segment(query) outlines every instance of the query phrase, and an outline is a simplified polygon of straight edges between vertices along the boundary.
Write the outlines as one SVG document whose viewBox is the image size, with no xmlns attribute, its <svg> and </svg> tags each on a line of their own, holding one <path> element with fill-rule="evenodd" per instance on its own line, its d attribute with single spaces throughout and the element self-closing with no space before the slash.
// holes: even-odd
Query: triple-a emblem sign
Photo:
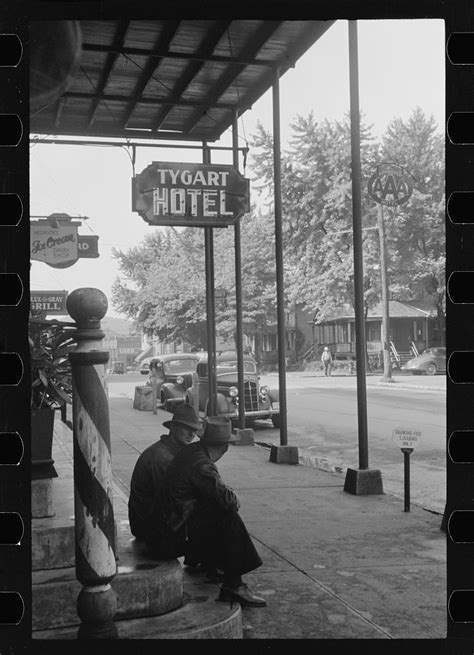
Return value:
<svg viewBox="0 0 474 655">
<path fill-rule="evenodd" d="M 368 194 L 377 203 L 388 206 L 397 206 L 407 202 L 412 194 L 413 189 L 410 178 L 412 176 L 403 167 L 393 163 L 384 163 L 377 166 L 376 170 L 369 180 L 368 185 Z"/>
<path fill-rule="evenodd" d="M 167 162 L 153 162 L 139 174 L 132 178 L 132 210 L 140 214 L 145 221 L 151 225 L 204 226 L 225 227 L 236 222 L 243 214 L 249 212 L 249 180 L 243 177 L 237 169 L 228 165 L 213 165 Z"/>
</svg>

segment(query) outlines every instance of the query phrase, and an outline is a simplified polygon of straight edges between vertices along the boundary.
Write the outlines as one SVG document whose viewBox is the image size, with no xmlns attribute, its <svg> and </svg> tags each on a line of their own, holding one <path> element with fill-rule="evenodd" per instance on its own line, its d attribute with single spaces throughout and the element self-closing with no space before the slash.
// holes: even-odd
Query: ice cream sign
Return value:
<svg viewBox="0 0 474 655">
<path fill-rule="evenodd" d="M 140 214 L 145 221 L 152 225 L 211 226 L 226 226 L 233 223 L 249 210 L 249 180 L 243 177 L 234 167 L 226 165 L 212 165 L 166 162 L 154 162 L 132 179 L 132 210 Z"/>
<path fill-rule="evenodd" d="M 35 260 L 42 261 L 52 266 L 63 267 L 69 266 L 78 259 L 78 243 L 77 226 L 71 225 L 63 225 L 55 227 L 46 223 L 40 223 L 30 222 L 30 253 L 31 259 Z"/>
</svg>

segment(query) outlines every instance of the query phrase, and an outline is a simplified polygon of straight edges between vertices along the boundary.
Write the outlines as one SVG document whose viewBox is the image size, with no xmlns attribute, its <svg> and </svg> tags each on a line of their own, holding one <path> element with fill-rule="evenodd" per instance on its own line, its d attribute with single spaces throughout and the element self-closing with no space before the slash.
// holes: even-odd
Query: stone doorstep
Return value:
<svg viewBox="0 0 474 655">
<path fill-rule="evenodd" d="M 176 560 L 159 562 L 146 560 L 135 566 L 121 566 L 111 584 L 117 596 L 117 619 L 151 616 L 164 614 L 181 606 L 183 599 L 183 573 L 180 563 Z M 35 571 L 32 577 L 32 630 L 51 629 L 79 624 L 80 620 L 77 614 L 76 603 L 82 585 L 76 578 L 75 568 Z"/>
<path fill-rule="evenodd" d="M 180 607 L 160 616 L 150 616 L 142 618 L 123 619 L 117 614 L 115 622 L 118 630 L 118 639 L 243 639 L 242 612 L 239 604 L 223 602 L 217 602 L 218 587 L 214 584 L 194 581 L 184 574 L 184 588 L 183 603 Z M 56 629 L 36 630 L 32 633 L 32 638 L 49 640 L 54 639 L 77 639 L 78 624 Z"/>
<path fill-rule="evenodd" d="M 35 519 L 32 523 L 32 571 L 47 569 L 59 569 L 75 566 L 75 529 L 73 521 L 57 519 L 41 520 Z"/>
</svg>

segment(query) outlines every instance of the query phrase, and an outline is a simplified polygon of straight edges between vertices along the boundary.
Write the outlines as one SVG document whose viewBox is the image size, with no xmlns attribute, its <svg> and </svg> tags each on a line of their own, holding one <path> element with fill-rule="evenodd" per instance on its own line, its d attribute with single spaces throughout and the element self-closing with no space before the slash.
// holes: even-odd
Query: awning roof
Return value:
<svg viewBox="0 0 474 655">
<path fill-rule="evenodd" d="M 433 313 L 424 309 L 419 308 L 415 302 L 404 302 L 393 300 L 389 300 L 389 314 L 390 318 L 427 318 L 433 315 Z M 320 321 L 317 321 L 316 324 L 321 325 L 328 323 L 336 322 L 340 320 L 353 320 L 355 315 L 352 307 L 345 305 L 340 311 Z M 368 320 L 381 319 L 382 315 L 382 306 L 379 302 L 377 305 L 369 309 L 367 317 Z"/>
<path fill-rule="evenodd" d="M 80 63 L 67 90 L 58 100 L 31 116 L 30 129 L 32 134 L 69 136 L 198 141 L 216 141 L 232 124 L 235 110 L 241 115 L 272 86 L 275 67 L 283 75 L 335 21 L 197 20 L 90 20 L 79 21 L 82 34 L 82 51 Z"/>
</svg>

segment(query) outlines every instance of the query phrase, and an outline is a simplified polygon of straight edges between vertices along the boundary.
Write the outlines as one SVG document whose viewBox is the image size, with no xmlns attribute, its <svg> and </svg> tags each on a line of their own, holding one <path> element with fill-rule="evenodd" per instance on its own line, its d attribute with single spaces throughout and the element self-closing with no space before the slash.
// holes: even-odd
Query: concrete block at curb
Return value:
<svg viewBox="0 0 474 655">
<path fill-rule="evenodd" d="M 53 517 L 55 514 L 53 499 L 53 480 L 49 478 L 45 479 L 32 480 L 31 512 L 32 518 L 38 518 Z"/>
<path fill-rule="evenodd" d="M 280 445 L 278 446 L 272 444 L 270 454 L 270 462 L 274 463 L 285 464 L 292 464 L 294 465 L 299 463 L 298 448 L 295 446 Z"/>
<path fill-rule="evenodd" d="M 376 469 L 356 469 L 348 468 L 346 475 L 344 487 L 344 491 L 356 495 L 383 494 L 383 489 L 381 471 Z"/>
<path fill-rule="evenodd" d="M 234 431 L 239 440 L 231 443 L 237 446 L 255 445 L 254 436 L 254 430 L 250 428 L 238 429 L 238 428 Z"/>
</svg>

